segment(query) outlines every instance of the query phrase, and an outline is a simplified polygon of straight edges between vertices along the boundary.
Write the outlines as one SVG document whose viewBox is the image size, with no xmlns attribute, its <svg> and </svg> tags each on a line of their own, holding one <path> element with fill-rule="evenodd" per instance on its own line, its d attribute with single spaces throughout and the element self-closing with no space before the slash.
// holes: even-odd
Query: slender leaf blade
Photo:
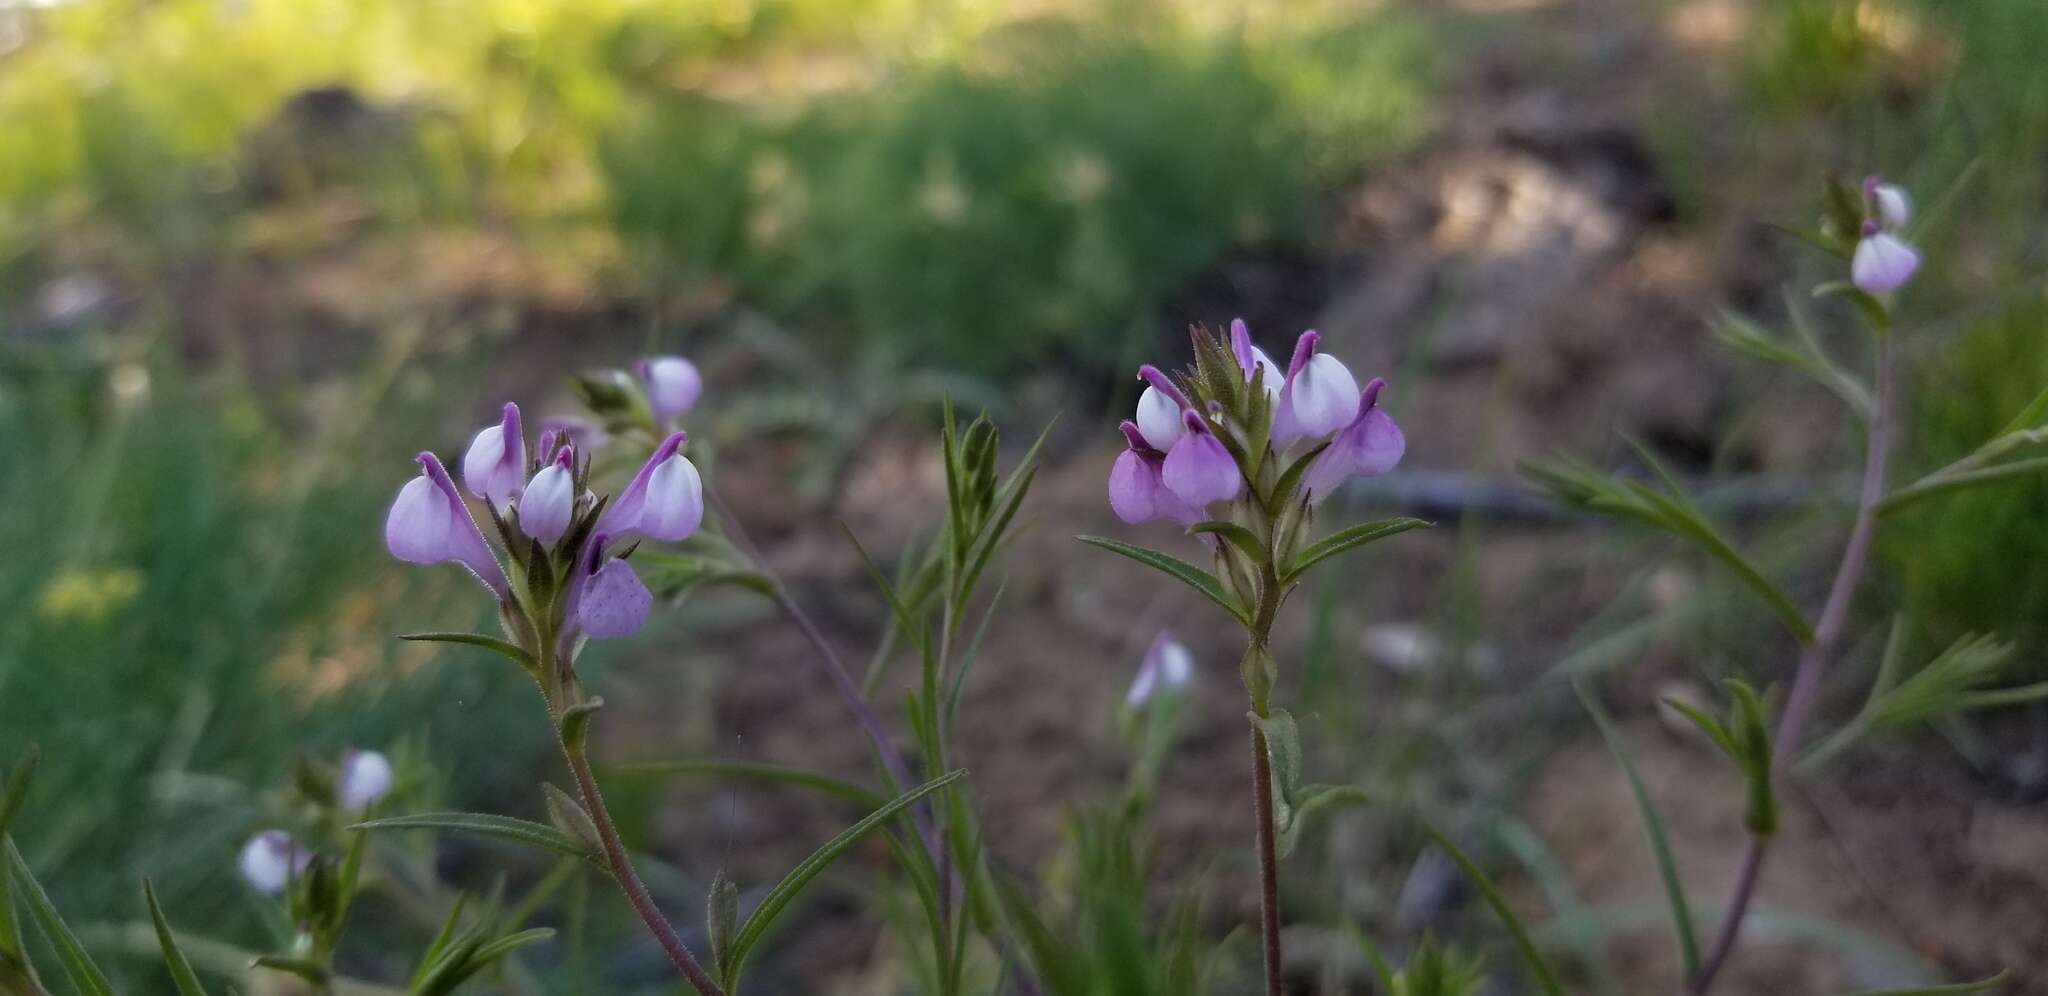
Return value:
<svg viewBox="0 0 2048 996">
<path fill-rule="evenodd" d="M 31 913 L 57 953 L 71 984 L 85 996 L 113 996 L 112 986 L 66 923 L 10 838 L 5 843 L 12 881 L 19 884 Z"/>
<path fill-rule="evenodd" d="M 1225 591 L 1220 580 L 1211 573 L 1177 558 L 1142 547 L 1100 536 L 1082 535 L 1077 537 L 1080 541 L 1121 555 L 1166 574 L 1194 589 L 1222 607 L 1241 623 L 1249 620 L 1248 613 Z"/>
<path fill-rule="evenodd" d="M 733 939 L 731 953 L 732 973 L 735 979 L 754 945 L 764 936 L 767 929 L 805 887 L 862 838 L 921 799 L 965 777 L 965 769 L 958 769 L 914 788 L 899 796 L 834 837 L 797 866 L 763 898 Z"/>
<path fill-rule="evenodd" d="M 387 830 L 433 830 L 478 834 L 585 859 L 601 865 L 599 857 L 580 842 L 551 826 L 526 820 L 491 814 L 463 812 L 438 812 L 381 818 L 357 823 L 346 828 L 352 831 Z"/>
<path fill-rule="evenodd" d="M 1685 978 L 1696 977 L 1700 964 L 1700 953 L 1689 903 L 1662 820 L 1643 782 L 1630 750 L 1597 699 L 1583 683 L 1574 682 L 1574 689 L 1628 781 L 1670 910 L 1673 930 L 1679 947 Z"/>
<path fill-rule="evenodd" d="M 145 878 L 144 883 L 144 894 L 165 963 L 180 996 L 208 996 L 185 954 L 180 947 L 162 910 L 152 884 Z"/>
<path fill-rule="evenodd" d="M 1460 849 L 1444 834 L 1425 822 L 1423 830 L 1461 869 L 1508 929 L 1515 945 L 1541 990 L 1549 996 L 1566 996 L 1557 977 L 1536 947 L 1527 930 L 1514 913 L 1489 877 Z"/>
<path fill-rule="evenodd" d="M 511 660 L 527 670 L 532 670 L 539 665 L 530 652 L 506 640 L 475 633 L 435 631 L 400 635 L 400 639 L 413 642 L 433 642 L 473 646 L 492 651 Z"/>
<path fill-rule="evenodd" d="M 1282 582 L 1291 581 L 1318 563 L 1362 545 L 1417 528 L 1429 528 L 1434 524 L 1424 520 L 1408 517 L 1398 517 L 1357 524 L 1340 531 L 1302 550 L 1282 574 Z"/>
</svg>

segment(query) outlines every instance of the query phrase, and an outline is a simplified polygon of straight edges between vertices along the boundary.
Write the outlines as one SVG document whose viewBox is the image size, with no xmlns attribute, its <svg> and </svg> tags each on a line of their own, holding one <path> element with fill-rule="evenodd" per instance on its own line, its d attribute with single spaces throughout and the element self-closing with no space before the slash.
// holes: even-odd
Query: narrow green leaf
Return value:
<svg viewBox="0 0 2048 996">
<path fill-rule="evenodd" d="M 732 942 L 732 976 L 736 979 L 752 948 L 765 934 L 766 930 L 803 889 L 864 836 L 876 829 L 920 799 L 964 777 L 967 771 L 959 769 L 925 783 L 901 795 L 833 838 L 798 865 L 763 898 L 753 913 L 742 926 Z"/>
<path fill-rule="evenodd" d="M 1294 580 L 1307 570 L 1322 561 L 1362 545 L 1417 528 L 1430 528 L 1434 523 L 1414 518 L 1399 517 L 1358 524 L 1340 531 L 1302 550 L 1281 575 L 1282 583 Z"/>
<path fill-rule="evenodd" d="M 1241 550 L 1256 563 L 1262 561 L 1266 555 L 1266 551 L 1257 536 L 1248 529 L 1235 523 L 1221 520 L 1211 520 L 1198 523 L 1188 528 L 1190 534 L 1209 534 L 1218 536 L 1228 541 Z"/>
<path fill-rule="evenodd" d="M 1625 741 L 1593 694 L 1583 683 L 1574 682 L 1574 689 L 1627 779 L 1649 844 L 1670 912 L 1673 931 L 1679 947 L 1685 978 L 1693 978 L 1699 970 L 1700 955 L 1689 903 L 1662 820 L 1643 782 Z"/>
<path fill-rule="evenodd" d="M 1564 991 L 1557 977 L 1534 944 L 1524 926 L 1514 914 L 1494 884 L 1476 864 L 1443 833 L 1425 822 L 1422 827 L 1427 835 L 1457 864 L 1508 929 L 1516 947 L 1542 991 L 1550 996 L 1564 996 Z"/>
<path fill-rule="evenodd" d="M 2045 387 L 1998 432 L 1993 435 L 1993 439 L 2034 428 L 2048 413 L 2048 387 Z"/>
<path fill-rule="evenodd" d="M 557 934 L 553 928 L 539 927 L 519 931 L 479 945 L 468 959 L 476 969 L 480 970 L 516 951 L 529 946 L 550 940 Z"/>
<path fill-rule="evenodd" d="M 172 978 L 180 996 L 207 996 L 206 991 L 199 981 L 187 957 L 179 946 L 162 910 L 152 884 L 145 878 L 144 883 L 145 897 L 166 966 Z"/>
<path fill-rule="evenodd" d="M 1918 987 L 1863 991 L 1853 996 L 1953 996 L 1964 994 L 1985 992 L 2004 983 L 2010 975 L 2009 971 L 2001 971 L 1997 975 L 1977 982 Z"/>
<path fill-rule="evenodd" d="M 1666 696 L 1659 700 L 1665 705 L 1680 713 L 1710 739 L 1730 759 L 1740 761 L 1742 751 L 1739 743 L 1721 720 L 1690 704 L 1672 696 Z"/>
<path fill-rule="evenodd" d="M 2048 457 L 2034 457 L 1980 469 L 1948 474 L 1937 473 L 1894 491 L 1880 502 L 1878 510 L 1881 515 L 1889 515 L 1926 499 L 1981 486 L 1999 483 L 2048 472 Z"/>
<path fill-rule="evenodd" d="M 260 955 L 254 961 L 253 966 L 294 975 L 303 979 L 324 991 L 329 982 L 329 974 L 326 968 L 320 963 L 311 959 L 277 955 Z"/>
<path fill-rule="evenodd" d="M 84 996 L 112 996 L 113 991 L 108 980 L 66 924 L 11 839 L 5 837 L 6 857 L 10 866 L 11 881 L 19 885 L 30 911 L 45 936 L 56 950 L 69 981 Z"/>
<path fill-rule="evenodd" d="M 478 834 L 585 859 L 603 868 L 601 859 L 578 841 L 550 826 L 525 820 L 491 814 L 460 812 L 441 812 L 381 818 L 354 824 L 346 829 L 357 831 L 382 830 L 433 830 Z"/>
<path fill-rule="evenodd" d="M 1169 575 L 1201 593 L 1223 608 L 1241 623 L 1249 623 L 1249 614 L 1224 589 L 1221 583 L 1213 574 L 1177 558 L 1142 547 L 1098 536 L 1083 535 L 1077 537 L 1080 541 L 1121 555 Z"/>
<path fill-rule="evenodd" d="M 468 902 L 467 893 L 457 893 L 448 913 L 436 935 L 422 954 L 419 965 L 410 983 L 411 988 L 417 989 L 443 957 L 453 943 L 460 928 L 462 914 Z"/>
<path fill-rule="evenodd" d="M 533 671 L 538 667 L 538 662 L 527 650 L 505 640 L 481 634 L 456 632 L 422 632 L 402 635 L 398 638 L 406 641 L 447 643 L 474 646 L 492 651 L 511 660 L 526 670 Z"/>
</svg>

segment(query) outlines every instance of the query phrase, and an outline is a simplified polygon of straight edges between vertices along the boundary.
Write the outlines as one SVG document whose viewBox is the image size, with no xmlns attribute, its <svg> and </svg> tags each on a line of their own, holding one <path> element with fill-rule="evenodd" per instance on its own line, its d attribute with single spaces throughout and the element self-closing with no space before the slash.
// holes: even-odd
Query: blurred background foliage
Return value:
<svg viewBox="0 0 2048 996">
<path fill-rule="evenodd" d="M 830 497 L 852 452 L 912 394 L 1015 401 L 1048 372 L 1100 403 L 1131 364 L 1178 340 L 1165 325 L 1235 258 L 1335 258 L 1348 193 L 1488 109 L 1488 48 L 1521 46 L 1565 76 L 1582 68 L 1539 41 L 1615 14 L 1601 3 L 1152 0 L 1010 3 L 993 0 L 83 0 L 0 6 L 0 505 L 0 760 L 34 739 L 50 749 L 22 843 L 76 920 L 129 920 L 146 870 L 182 919 L 254 931 L 253 903 L 218 880 L 255 814 L 229 786 L 275 782 L 295 756 L 420 734 L 458 801 L 482 807 L 528 785 L 545 755 L 523 687 L 474 660 L 409 652 L 386 637 L 431 621 L 461 624 L 475 605 L 456 579 L 390 569 L 375 530 L 414 448 L 454 446 L 495 390 L 552 388 L 563 372 L 653 344 L 702 346 L 729 370 L 788 383 L 723 402 L 722 451 L 798 429 L 833 448 L 807 498 Z M 1672 30 L 1737 10 L 1737 42 L 1695 49 L 1699 72 L 1734 84 L 1724 104 L 1686 75 L 1645 77 L 1639 125 L 1684 231 L 1707 241 L 1717 220 L 1798 219 L 1820 172 L 1878 165 L 1928 196 L 1979 164 L 1948 215 L 1923 231 L 1931 266 L 1913 293 L 1937 343 L 1913 370 L 1910 469 L 1944 465 L 2000 426 L 2048 376 L 2048 311 L 2040 284 L 2048 208 L 2048 14 L 2037 0 L 1663 0 L 1622 6 Z M 1518 628 L 1479 612 L 1487 523 L 1465 523 L 1424 627 L 1461 667 L 1404 674 L 1395 693 L 1456 703 L 1381 727 L 1365 720 L 1341 592 L 1317 590 L 1304 690 L 1330 705 L 1306 719 L 1343 755 L 1347 730 L 1376 729 L 1366 778 L 1474 802 L 1491 820 L 1536 760 L 1440 759 L 1487 716 L 1486 653 Z M 1994 631 L 2038 667 L 2048 610 L 2048 485 L 2011 484 L 1902 517 L 1888 545 L 1886 585 L 1930 647 Z M 316 281 L 323 263 L 366 246 L 390 258 L 326 293 L 355 309 L 311 318 L 212 291 Z M 1687 648 L 1724 662 L 1769 624 L 1712 591 L 1684 608 Z M 521 261 L 459 302 L 402 280 L 474 259 Z M 562 343 L 508 375 L 491 366 L 521 321 Z M 1776 270 L 1760 280 L 1734 262 L 1726 295 L 1779 319 Z M 490 294 L 514 285 L 539 297 L 563 313 L 507 318 Z M 1303 906 L 1332 918 L 1351 912 L 1350 898 L 1310 894 Z M 623 807 L 646 838 L 654 804 L 629 798 Z M 882 380 L 901 368 L 927 372 L 914 391 Z M 1632 580 L 1616 604 L 1652 602 Z"/>
</svg>

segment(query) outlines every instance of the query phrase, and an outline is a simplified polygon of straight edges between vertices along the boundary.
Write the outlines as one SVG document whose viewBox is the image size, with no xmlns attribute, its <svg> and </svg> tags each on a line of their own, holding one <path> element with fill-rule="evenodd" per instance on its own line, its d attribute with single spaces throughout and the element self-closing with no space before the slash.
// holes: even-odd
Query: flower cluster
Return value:
<svg viewBox="0 0 2048 996">
<path fill-rule="evenodd" d="M 1863 183 L 1863 219 L 1851 261 L 1851 280 L 1858 289 L 1873 295 L 1892 292 L 1905 285 L 1922 265 L 1919 252 L 1901 237 L 1911 218 L 1911 200 L 1902 188 L 1872 176 Z"/>
<path fill-rule="evenodd" d="M 385 533 L 388 548 L 396 558 L 418 564 L 457 563 L 470 571 L 499 598 L 508 629 L 521 645 L 570 655 L 580 637 L 618 638 L 639 630 L 650 612 L 653 597 L 625 559 L 640 540 L 681 541 L 697 531 L 703 516 L 702 482 L 697 468 L 681 452 L 688 435 L 676 431 L 661 443 L 622 492 L 609 498 L 594 493 L 589 486 L 590 453 L 566 432 L 546 428 L 530 457 L 517 405 L 506 404 L 500 422 L 477 432 L 462 461 L 463 486 L 484 505 L 499 543 L 494 547 L 439 459 L 430 451 L 418 455 L 422 474 L 403 486 L 389 512 Z M 672 393 L 666 402 L 673 405 L 681 395 Z"/>
<path fill-rule="evenodd" d="M 1203 331 L 1196 331 L 1197 364 L 1177 380 L 1148 364 L 1138 374 L 1146 384 L 1133 419 L 1120 423 L 1128 446 L 1112 468 L 1108 495 L 1115 514 L 1131 525 L 1164 518 L 1188 527 L 1211 517 L 1210 506 L 1244 496 L 1248 486 L 1262 492 L 1282 481 L 1260 482 L 1257 475 L 1267 453 L 1311 460 L 1287 485 L 1297 488 L 1309 504 L 1318 504 L 1350 477 L 1380 474 L 1396 466 L 1406 447 L 1400 427 L 1376 404 L 1384 382 L 1376 377 L 1361 389 L 1352 373 L 1338 358 L 1319 351 L 1321 335 L 1312 330 L 1299 336 L 1285 373 L 1252 341 L 1243 320 L 1232 321 L 1227 344 Z"/>
<path fill-rule="evenodd" d="M 252 887 L 268 895 L 280 895 L 305 873 L 316 857 L 315 852 L 282 829 L 266 829 L 255 834 L 247 841 L 238 856 L 239 871 Z M 345 752 L 332 772 L 331 795 L 323 791 L 321 797 L 349 815 L 365 813 L 388 795 L 396 785 L 395 771 L 388 757 L 379 751 L 351 749 Z"/>
</svg>

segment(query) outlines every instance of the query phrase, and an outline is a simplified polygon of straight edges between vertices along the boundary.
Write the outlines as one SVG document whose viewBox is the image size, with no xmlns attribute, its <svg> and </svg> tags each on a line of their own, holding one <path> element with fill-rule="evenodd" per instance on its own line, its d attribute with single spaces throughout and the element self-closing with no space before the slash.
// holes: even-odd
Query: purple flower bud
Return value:
<svg viewBox="0 0 2048 996">
<path fill-rule="evenodd" d="M 1242 491 L 1243 479 L 1235 460 L 1201 417 L 1192 411 L 1183 412 L 1184 434 L 1168 453 L 1162 467 L 1162 480 L 1169 492 L 1197 509 L 1214 502 L 1233 500 Z"/>
<path fill-rule="evenodd" d="M 652 594 L 625 560 L 615 557 L 607 559 L 586 584 L 577 611 L 577 622 L 581 629 L 593 637 L 602 639 L 621 638 L 635 633 L 645 624 L 652 606 Z"/>
<path fill-rule="evenodd" d="M 674 356 L 660 356 L 641 361 L 639 371 L 655 420 L 663 424 L 690 411 L 700 398 L 703 386 L 701 375 L 695 365 L 683 358 Z"/>
<path fill-rule="evenodd" d="M 1177 690 L 1186 686 L 1192 677 L 1194 663 L 1192 652 L 1169 631 L 1161 631 L 1151 645 L 1127 694 L 1126 705 L 1131 708 L 1141 707 L 1156 694 Z"/>
<path fill-rule="evenodd" d="M 1306 473 L 1303 485 L 1312 503 L 1320 503 L 1349 477 L 1378 475 L 1395 467 L 1405 452 L 1405 437 L 1395 421 L 1375 404 L 1385 382 L 1376 377 L 1366 387 L 1359 398 L 1359 413 L 1355 420 L 1335 437 Z"/>
<path fill-rule="evenodd" d="M 1311 329 L 1299 338 L 1277 406 L 1271 438 L 1275 447 L 1284 447 L 1299 439 L 1323 436 L 1345 427 L 1356 418 L 1360 391 L 1355 378 L 1344 364 L 1333 356 L 1317 352 L 1321 336 Z"/>
<path fill-rule="evenodd" d="M 603 515 L 597 529 L 622 538 L 632 533 L 663 541 L 679 541 L 693 534 L 701 523 L 703 512 L 701 477 L 695 466 L 678 452 L 687 439 L 687 433 L 677 432 L 667 438 Z"/>
<path fill-rule="evenodd" d="M 266 830 L 254 835 L 241 850 L 238 862 L 241 875 L 257 890 L 269 895 L 280 895 L 289 885 L 292 879 L 305 870 L 312 860 L 312 852 L 299 845 L 281 830 Z"/>
<path fill-rule="evenodd" d="M 517 504 L 518 526 L 525 535 L 550 548 L 565 534 L 573 518 L 575 502 L 573 475 L 566 464 L 570 452 L 565 448 L 556 459 L 537 473 L 525 488 Z"/>
<path fill-rule="evenodd" d="M 1921 262 L 1919 253 L 1908 244 L 1887 232 L 1867 231 L 1856 247 L 1851 264 L 1852 281 L 1857 288 L 1869 294 L 1882 294 L 1897 290 L 1913 277 Z M 1867 230 L 1875 225 L 1866 225 Z"/>
<path fill-rule="evenodd" d="M 1256 370 L 1263 366 L 1265 370 L 1262 385 L 1270 403 L 1277 403 L 1280 396 L 1284 375 L 1268 354 L 1252 343 L 1246 323 L 1241 319 L 1233 319 L 1230 332 L 1231 348 L 1247 382 L 1251 381 Z"/>
<path fill-rule="evenodd" d="M 358 812 L 368 808 L 385 797 L 395 785 L 395 773 L 389 759 L 380 752 L 349 750 L 341 758 L 337 783 L 337 799 L 344 810 Z"/>
<path fill-rule="evenodd" d="M 519 411 L 515 403 L 506 403 L 500 425 L 486 427 L 475 436 L 464 458 L 462 467 L 464 484 L 475 496 L 488 500 L 502 515 L 526 479 L 527 458 Z"/>
<path fill-rule="evenodd" d="M 1171 381 L 1155 367 L 1148 364 L 1140 367 L 1139 377 L 1149 383 L 1138 402 L 1135 420 L 1140 431 L 1151 448 L 1163 452 L 1170 450 L 1184 432 L 1180 414 L 1189 407 L 1185 397 Z"/>
<path fill-rule="evenodd" d="M 1864 188 L 1866 197 L 1872 202 L 1878 219 L 1884 229 L 1890 231 L 1902 230 L 1909 222 L 1911 214 L 1911 198 L 1902 187 L 1884 182 L 1876 176 L 1866 178 Z"/>
<path fill-rule="evenodd" d="M 398 560 L 428 565 L 452 561 L 462 564 L 503 600 L 509 592 L 503 570 L 438 458 L 428 451 L 418 455 L 423 474 L 404 485 L 391 507 L 385 529 L 386 546 Z"/>
</svg>

